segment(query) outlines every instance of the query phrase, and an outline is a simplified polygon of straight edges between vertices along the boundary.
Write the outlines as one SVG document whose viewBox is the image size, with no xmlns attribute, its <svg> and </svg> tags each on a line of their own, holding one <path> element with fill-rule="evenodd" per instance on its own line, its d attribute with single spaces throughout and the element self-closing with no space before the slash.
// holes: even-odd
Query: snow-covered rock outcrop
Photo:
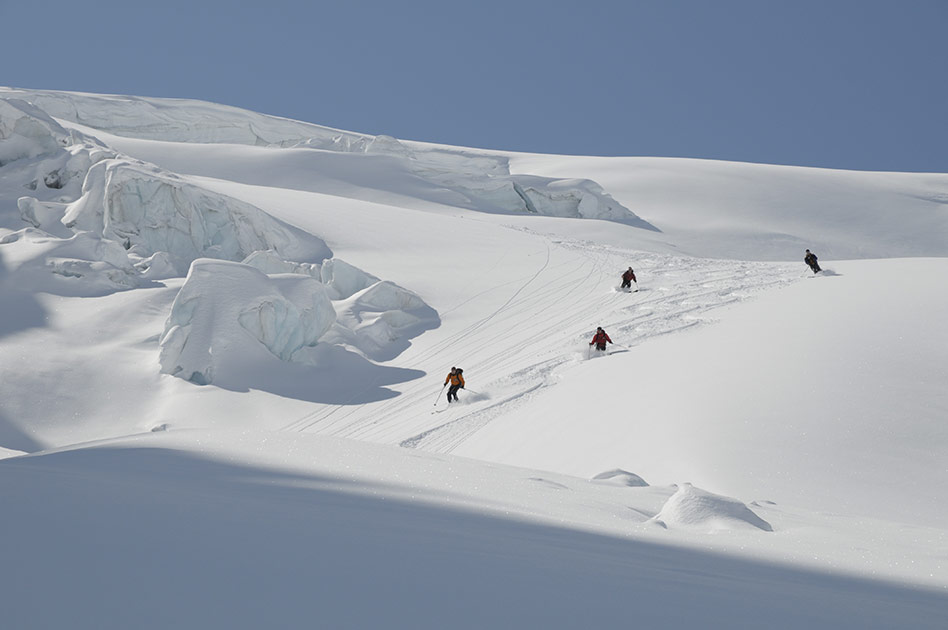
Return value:
<svg viewBox="0 0 948 630">
<path fill-rule="evenodd" d="M 756 514 L 744 503 L 735 499 L 711 493 L 695 487 L 689 483 L 684 483 L 678 489 L 666 502 L 659 513 L 651 520 L 664 527 L 691 527 L 714 531 L 722 530 L 754 528 L 768 532 L 773 531 L 772 526 Z"/>
</svg>

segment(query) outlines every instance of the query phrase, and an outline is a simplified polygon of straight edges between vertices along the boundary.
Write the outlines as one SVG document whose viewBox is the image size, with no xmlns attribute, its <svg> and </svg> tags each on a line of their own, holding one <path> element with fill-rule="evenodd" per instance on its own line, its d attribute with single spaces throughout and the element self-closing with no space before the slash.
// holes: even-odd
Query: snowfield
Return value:
<svg viewBox="0 0 948 630">
<path fill-rule="evenodd" d="M 467 149 L 368 136 L 202 102 L 0 88 L 0 537 L 6 569 L 0 579 L 0 618 L 12 628 L 504 627 L 943 628 L 948 614 L 948 268 L 948 175 L 854 172 L 680 159 L 565 157 Z M 451 366 L 463 367 L 467 385 L 449 406 L 442 384 Z M 806 247 L 819 254 L 824 271 L 815 277 L 801 260 Z M 602 354 L 588 344 L 599 325 L 614 341 Z M 639 279 L 632 292 L 619 291 L 619 275 L 631 265 Z"/>
</svg>

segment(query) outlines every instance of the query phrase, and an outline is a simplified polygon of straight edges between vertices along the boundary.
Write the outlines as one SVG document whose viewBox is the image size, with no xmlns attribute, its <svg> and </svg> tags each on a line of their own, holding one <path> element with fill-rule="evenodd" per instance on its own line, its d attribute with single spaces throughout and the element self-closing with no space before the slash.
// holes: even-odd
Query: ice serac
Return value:
<svg viewBox="0 0 948 630">
<path fill-rule="evenodd" d="M 398 162 L 412 178 L 418 177 L 438 200 L 448 191 L 454 204 L 479 211 L 534 214 L 561 217 L 600 219 L 620 222 L 654 231 L 658 230 L 620 203 L 594 181 L 582 179 L 559 179 L 526 174 L 511 174 L 507 156 L 482 150 L 458 148 L 400 140 L 387 135 L 371 136 L 275 117 L 227 106 L 193 100 L 132 97 L 0 88 L 0 96 L 29 100 L 53 116 L 122 136 L 178 142 L 243 144 L 261 146 L 313 148 L 327 151 L 390 157 Z"/>
<path fill-rule="evenodd" d="M 69 133 L 62 126 L 41 110 L 21 99 L 0 99 L 0 166 L 15 161 L 60 153 L 68 143 Z"/>
<path fill-rule="evenodd" d="M 257 250 L 244 259 L 242 262 L 255 268 L 267 274 L 292 273 L 297 274 L 309 275 L 318 279 L 320 278 L 321 265 L 317 263 L 300 263 L 283 259 L 276 251 L 270 250 Z"/>
<path fill-rule="evenodd" d="M 300 360 L 301 349 L 314 346 L 335 321 L 335 312 L 322 283 L 311 276 L 292 274 L 270 276 L 248 265 L 226 261 L 199 259 L 192 263 L 187 279 L 176 297 L 159 343 L 161 371 L 200 384 L 210 384 L 223 368 L 235 369 L 258 360 L 263 349 L 282 361 Z"/>
<path fill-rule="evenodd" d="M 744 503 L 735 499 L 711 493 L 696 487 L 689 483 L 684 483 L 678 489 L 666 502 L 659 513 L 651 520 L 664 527 L 685 527 L 705 529 L 709 531 L 754 528 L 769 532 L 773 531 L 772 526 L 756 514 Z"/>
<path fill-rule="evenodd" d="M 257 113 L 233 107 L 186 99 L 152 98 L 118 95 L 108 95 L 11 88 L 0 88 L 0 97 L 15 98 L 29 101 L 52 116 L 122 136 L 179 142 L 246 144 L 264 146 L 291 146 L 307 139 L 318 148 L 334 149 L 351 146 L 363 148 L 368 137 L 364 135 Z"/>
<path fill-rule="evenodd" d="M 278 221 L 256 207 L 196 185 L 179 176 L 143 162 L 121 157 L 89 136 L 65 129 L 45 112 L 18 98 L 0 99 L 0 163 L 7 181 L 14 181 L 31 194 L 0 205 L 0 227 L 15 230 L 2 236 L 15 282 L 66 295 L 92 295 L 139 286 L 139 282 L 185 275 L 192 261 L 203 257 L 239 261 L 262 249 L 298 266 L 315 264 L 333 255 L 321 239 Z"/>
<path fill-rule="evenodd" d="M 40 228 L 51 213 L 43 205 L 50 202 L 53 206 L 78 198 L 83 179 L 90 166 L 95 162 L 116 155 L 93 139 L 80 133 L 65 129 L 45 112 L 31 104 L 17 98 L 0 98 L 0 168 L 4 169 L 4 182 L 13 185 L 6 190 L 19 190 L 23 199 L 6 197 L 0 205 L 0 228 L 18 229 L 20 219 Z M 61 210 L 54 209 L 53 213 L 63 214 Z M 13 211 L 16 207 L 20 210 L 19 216 Z M 11 204 L 7 199 L 18 203 Z"/>
<path fill-rule="evenodd" d="M 333 299 L 346 299 L 380 281 L 378 278 L 340 259 L 329 259 L 321 266 L 320 277 L 323 283 L 330 289 Z"/>
<path fill-rule="evenodd" d="M 239 375 L 246 365 L 258 370 L 271 359 L 304 365 L 319 365 L 321 354 L 315 349 L 321 345 L 346 345 L 371 359 L 393 358 L 405 348 L 412 337 L 441 323 L 437 315 L 419 296 L 390 282 L 377 280 L 347 298 L 335 302 L 330 298 L 341 291 L 323 283 L 308 266 L 299 266 L 295 272 L 269 274 L 250 264 L 199 258 L 192 263 L 187 277 L 174 302 L 159 342 L 161 371 L 198 384 L 247 382 Z M 329 280 L 346 279 L 340 285 L 348 288 L 373 276 L 336 259 L 324 262 L 322 270 L 335 270 Z M 290 262 L 257 253 L 247 260 L 269 268 L 291 266 Z"/>
<path fill-rule="evenodd" d="M 144 261 L 158 252 L 166 252 L 177 275 L 185 275 L 192 261 L 204 257 L 239 262 L 257 250 L 272 250 L 285 259 L 304 261 L 317 261 L 331 256 L 331 251 L 321 239 L 278 221 L 254 206 L 195 185 L 176 175 L 147 164 L 125 159 L 113 159 L 97 163 L 88 171 L 81 198 L 70 206 L 62 221 L 69 228 L 88 231 L 122 244 L 135 259 Z"/>
<path fill-rule="evenodd" d="M 437 327 L 441 323 L 437 313 L 416 294 L 389 281 L 379 281 L 336 304 L 339 321 L 345 328 L 341 341 L 357 348 L 370 359 L 382 361 L 392 359 L 407 347 L 409 339 L 428 329 Z"/>
</svg>

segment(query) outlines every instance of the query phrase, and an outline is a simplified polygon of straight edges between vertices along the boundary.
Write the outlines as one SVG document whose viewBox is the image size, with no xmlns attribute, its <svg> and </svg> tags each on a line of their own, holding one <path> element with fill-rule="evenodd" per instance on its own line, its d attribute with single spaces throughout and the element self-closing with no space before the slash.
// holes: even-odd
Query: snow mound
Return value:
<svg viewBox="0 0 948 630">
<path fill-rule="evenodd" d="M 26 228 L 0 237 L 1 252 L 8 266 L 11 284 L 34 291 L 42 291 L 65 296 L 95 296 L 133 288 L 140 286 L 139 273 L 129 259 L 125 250 L 118 244 L 101 238 L 89 232 L 78 232 L 67 238 L 55 237 L 44 231 L 34 228 Z"/>
<path fill-rule="evenodd" d="M 772 526 L 758 516 L 745 504 L 735 499 L 714 494 L 695 487 L 685 482 L 666 502 L 659 513 L 651 520 L 665 527 L 698 527 L 713 530 L 728 530 L 754 528 L 769 532 L 773 531 Z"/>
<path fill-rule="evenodd" d="M 123 245 L 133 257 L 143 261 L 158 252 L 166 252 L 178 276 L 184 275 L 194 260 L 206 257 L 240 262 L 256 250 L 272 250 L 286 259 L 303 260 L 322 259 L 331 256 L 331 252 L 322 240 L 274 219 L 255 206 L 199 187 L 176 175 L 147 164 L 125 159 L 112 159 L 97 163 L 89 171 L 84 184 L 82 197 L 68 208 L 62 222 L 69 228 L 90 231 Z"/>
<path fill-rule="evenodd" d="M 184 284 L 176 297 L 159 343 L 161 371 L 200 384 L 210 384 L 222 366 L 237 366 L 258 355 L 260 346 L 281 360 L 307 362 L 303 349 L 314 346 L 335 320 L 335 312 L 322 284 L 312 277 L 300 275 L 279 275 L 271 277 L 248 265 L 200 258 L 193 263 Z"/>
<path fill-rule="evenodd" d="M 599 483 L 629 487 L 645 487 L 649 485 L 646 481 L 636 474 L 620 469 L 614 469 L 597 474 L 593 477 L 592 481 Z"/>
</svg>

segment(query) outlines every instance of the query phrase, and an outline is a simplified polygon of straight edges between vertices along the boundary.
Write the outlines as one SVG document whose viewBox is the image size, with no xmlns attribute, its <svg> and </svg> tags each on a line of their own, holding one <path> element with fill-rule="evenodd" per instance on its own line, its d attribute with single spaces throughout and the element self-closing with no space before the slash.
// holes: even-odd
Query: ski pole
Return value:
<svg viewBox="0 0 948 630">
<path fill-rule="evenodd" d="M 447 386 L 447 384 L 445 384 L 442 389 L 439 393 L 437 398 L 434 404 L 436 407 L 444 390 Z"/>
<path fill-rule="evenodd" d="M 479 395 L 479 392 L 477 392 L 468 388 L 460 388 L 470 393 L 477 395 Z"/>
</svg>

